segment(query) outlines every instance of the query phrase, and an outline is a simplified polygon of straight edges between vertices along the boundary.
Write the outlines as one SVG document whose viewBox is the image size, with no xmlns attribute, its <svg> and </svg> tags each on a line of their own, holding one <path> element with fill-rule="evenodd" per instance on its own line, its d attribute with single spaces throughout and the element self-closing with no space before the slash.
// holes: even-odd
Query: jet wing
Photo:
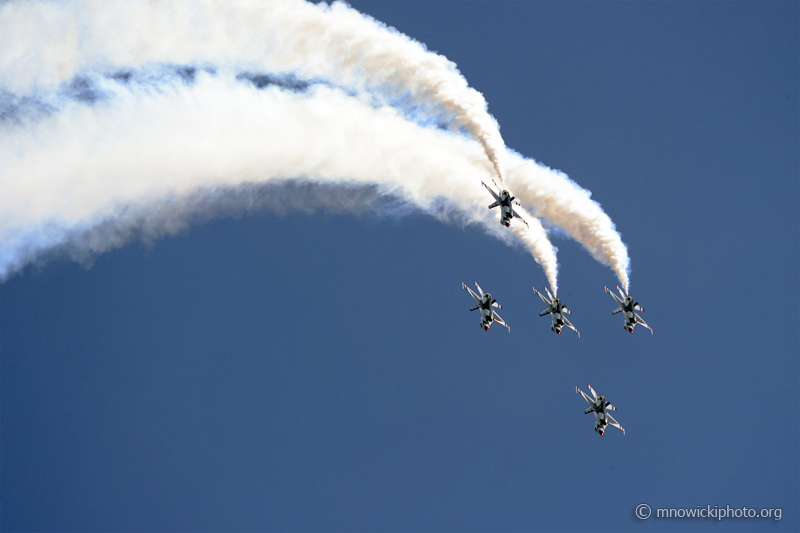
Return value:
<svg viewBox="0 0 800 533">
<path fill-rule="evenodd" d="M 639 324 L 648 329 L 652 332 L 650 333 L 653 334 L 653 331 L 651 327 L 636 313 L 634 313 L 635 321 L 636 319 L 636 324 Z"/>
<path fill-rule="evenodd" d="M 463 288 L 468 291 L 471 296 L 472 296 L 476 303 L 480 303 L 480 297 L 476 294 L 467 286 L 462 281 L 462 288 Z"/>
<path fill-rule="evenodd" d="M 625 434 L 625 430 L 610 414 L 606 413 L 606 418 L 608 422 L 608 424 L 617 428 L 623 431 L 623 434 Z"/>
<path fill-rule="evenodd" d="M 522 222 L 528 227 L 529 227 L 529 225 L 512 207 L 511 211 L 512 217 L 517 218 Z"/>
<path fill-rule="evenodd" d="M 580 333 L 568 319 L 562 315 L 563 321 L 564 321 L 564 325 L 573 330 L 577 333 L 579 338 L 580 338 Z"/>
<path fill-rule="evenodd" d="M 594 402 L 587 394 L 582 391 L 577 387 L 576 388 L 576 392 L 580 393 L 585 400 L 592 406 L 594 406 Z"/>
<path fill-rule="evenodd" d="M 510 328 L 499 315 L 498 313 L 493 310 L 492 311 L 492 317 L 493 321 L 507 328 L 510 333 Z"/>
</svg>

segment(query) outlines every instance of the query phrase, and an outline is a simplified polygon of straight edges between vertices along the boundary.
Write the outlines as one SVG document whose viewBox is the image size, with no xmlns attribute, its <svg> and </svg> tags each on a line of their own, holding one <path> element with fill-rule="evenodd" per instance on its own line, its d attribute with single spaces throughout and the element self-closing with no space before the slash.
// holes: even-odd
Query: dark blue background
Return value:
<svg viewBox="0 0 800 533">
<path fill-rule="evenodd" d="M 626 333 L 603 286 L 616 283 L 611 270 L 597 263 L 575 242 L 559 239 L 560 291 L 582 336 L 552 334 L 530 287 L 545 285 L 544 275 L 527 252 L 502 245 L 474 227 L 447 226 L 420 214 L 403 217 L 261 213 L 206 223 L 149 247 L 138 242 L 98 257 L 91 270 L 64 260 L 29 269 L 0 285 L 0 527 L 7 531 L 368 530 L 443 531 L 798 530 L 800 479 L 798 220 L 798 2 L 504 2 L 358 2 L 353 5 L 448 57 L 486 98 L 509 147 L 565 172 L 594 195 L 618 226 L 632 258 L 631 287 L 655 332 Z M 655 508 L 701 506 L 783 508 L 783 520 L 636 520 L 633 508 L 644 502 Z M 598 436 L 574 387 L 588 383 L 618 407 L 617 418 L 627 431 Z M 512 333 L 498 327 L 485 334 L 460 283 L 474 280 L 499 299 Z"/>
</svg>

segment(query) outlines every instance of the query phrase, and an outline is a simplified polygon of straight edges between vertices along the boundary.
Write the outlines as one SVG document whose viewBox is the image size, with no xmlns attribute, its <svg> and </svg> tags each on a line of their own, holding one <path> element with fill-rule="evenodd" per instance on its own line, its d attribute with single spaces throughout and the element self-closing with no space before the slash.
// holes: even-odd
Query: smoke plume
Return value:
<svg viewBox="0 0 800 533">
<path fill-rule="evenodd" d="M 60 4 L 38 1 L 4 5 L 0 11 L 0 51 L 0 82 L 14 92 L 25 92 L 38 85 L 58 85 L 85 71 L 98 70 L 107 73 L 154 63 L 205 64 L 259 72 L 292 73 L 303 79 L 324 79 L 338 86 L 368 91 L 385 102 L 417 107 L 423 103 L 429 112 L 452 115 L 454 128 L 463 127 L 481 143 L 501 182 L 504 177 L 500 160 L 504 146 L 497 122 L 489 115 L 484 97 L 470 86 L 451 60 L 429 51 L 423 45 L 338 1 L 331 5 L 306 3 L 302 0 L 271 0 L 266 2 L 197 0 L 189 2 L 139 1 L 118 2 L 105 0 Z"/>
<path fill-rule="evenodd" d="M 628 255 L 615 226 L 590 195 L 567 177 L 506 149 L 483 95 L 471 88 L 453 63 L 393 29 L 340 3 L 315 5 L 298 0 L 250 1 L 95 1 L 57 3 L 37 0 L 0 4 L 0 161 L 0 279 L 48 249 L 70 242 L 91 242 L 100 252 L 102 239 L 87 239 L 93 228 L 108 228 L 111 220 L 126 228 L 154 227 L 153 207 L 163 201 L 184 202 L 199 190 L 211 191 L 297 179 L 331 185 L 342 183 L 374 186 L 381 196 L 397 197 L 441 219 L 449 210 L 503 238 L 496 213 L 487 211 L 487 195 L 479 183 L 495 173 L 532 212 L 581 242 L 594 257 L 612 268 L 627 289 Z M 529 215 L 530 229 L 512 223 L 511 235 L 525 244 L 543 267 L 553 288 L 557 288 L 555 251 L 539 221 Z"/>
<path fill-rule="evenodd" d="M 73 255 L 96 253 L 121 244 L 137 231 L 158 235 L 152 227 L 179 226 L 184 218 L 174 216 L 176 206 L 187 216 L 197 216 L 204 204 L 193 200 L 199 191 L 220 196 L 237 187 L 296 179 L 326 184 L 374 185 L 381 196 L 399 197 L 427 213 L 447 220 L 449 210 L 457 211 L 465 222 L 481 224 L 491 233 L 501 235 L 496 213 L 486 210 L 487 197 L 479 182 L 492 176 L 477 144 L 450 132 L 421 127 L 403 118 L 392 107 L 378 107 L 333 88 L 315 84 L 302 93 L 274 86 L 258 89 L 248 81 L 200 72 L 189 85 L 180 79 L 142 87 L 109 79 L 99 81 L 101 97 L 91 105 L 72 100 L 50 116 L 0 129 L 0 159 L 6 163 L 0 170 L 0 279 L 50 249 L 69 242 Z M 556 255 L 539 220 L 531 217 L 531 228 L 514 226 L 510 233 L 526 245 L 544 269 L 551 284 L 556 282 Z M 329 196 L 327 202 L 333 209 L 348 210 L 361 205 L 350 196 Z M 163 204 L 171 204 L 171 218 L 165 219 Z"/>
</svg>

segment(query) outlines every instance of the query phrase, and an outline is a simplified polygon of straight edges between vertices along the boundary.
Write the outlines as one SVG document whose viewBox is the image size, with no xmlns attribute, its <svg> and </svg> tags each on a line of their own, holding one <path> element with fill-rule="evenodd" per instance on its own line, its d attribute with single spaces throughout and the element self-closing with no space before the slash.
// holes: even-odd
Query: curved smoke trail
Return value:
<svg viewBox="0 0 800 533">
<path fill-rule="evenodd" d="M 487 113 L 485 99 L 467 84 L 452 62 L 425 49 L 422 45 L 341 3 L 317 6 L 297 0 L 287 0 L 258 3 L 250 1 L 212 2 L 156 2 L 144 1 L 57 3 L 35 1 L 0 5 L 0 88 L 17 106 L 17 115 L 46 114 L 51 107 L 58 108 L 65 88 L 80 92 L 80 84 L 103 75 L 123 79 L 159 65 L 184 66 L 188 72 L 203 69 L 229 75 L 256 76 L 263 72 L 278 78 L 289 76 L 307 85 L 322 82 L 346 89 L 350 94 L 369 95 L 373 109 L 391 105 L 422 126 L 448 126 L 455 131 L 466 130 L 479 142 L 501 180 L 505 172 L 501 166 L 501 159 L 515 168 L 512 192 L 546 219 L 583 244 L 600 261 L 612 267 L 627 288 L 628 254 L 612 222 L 590 196 L 563 175 L 506 151 L 495 120 Z M 538 221 L 533 221 L 530 232 L 515 229 L 515 235 L 527 234 L 523 237 L 555 288 L 555 253 Z M 442 195 L 448 198 L 468 181 L 464 181 Z M 468 188 L 481 190 L 477 182 L 469 182 Z M 469 221 L 486 215 L 468 215 Z M 485 197 L 480 206 L 485 211 Z"/>
<path fill-rule="evenodd" d="M 194 0 L 190 2 L 138 1 L 102 1 L 75 3 L 30 2 L 3 6 L 0 16 L 0 48 L 6 52 L 0 58 L 0 82 L 14 91 L 26 91 L 35 85 L 59 84 L 87 70 L 113 71 L 151 63 L 210 64 L 274 73 L 292 73 L 303 79 L 321 78 L 343 87 L 365 90 L 396 104 L 405 101 L 416 107 L 425 102 L 437 109 L 427 110 L 453 115 L 453 127 L 463 127 L 481 143 L 501 182 L 504 177 L 500 159 L 504 146 L 497 122 L 489 115 L 484 97 L 469 85 L 451 60 L 426 50 L 425 46 L 340 2 L 316 5 L 300 0 L 271 0 L 267 2 Z"/>
<path fill-rule="evenodd" d="M 138 227 L 164 224 L 164 205 L 180 206 L 186 217 L 204 206 L 193 200 L 200 190 L 219 196 L 242 184 L 264 184 L 299 178 L 318 183 L 376 184 L 383 195 L 397 196 L 440 218 L 447 218 L 447 209 L 455 209 L 465 221 L 483 225 L 491 233 L 504 236 L 495 214 L 485 209 L 486 196 L 481 187 L 466 187 L 492 175 L 475 142 L 444 131 L 423 128 L 401 117 L 392 107 L 375 107 L 338 89 L 318 85 L 300 93 L 275 86 L 259 89 L 246 80 L 199 72 L 192 83 L 162 80 L 156 86 L 97 79 L 97 92 L 105 95 L 91 105 L 75 101 L 65 103 L 58 111 L 34 121 L 0 130 L 0 214 L 0 280 L 47 250 L 67 243 L 85 248 L 84 252 L 99 252 L 118 245 Z M 556 256 L 540 223 L 534 217 L 530 228 L 512 227 L 512 235 L 525 244 L 545 270 L 550 283 L 556 284 Z M 347 209 L 347 197 L 337 206 Z M 113 231 L 108 232 L 108 221 L 114 221 Z"/>
<path fill-rule="evenodd" d="M 508 184 L 522 204 L 535 206 L 533 214 L 558 226 L 569 235 L 584 245 L 595 259 L 611 267 L 627 291 L 629 287 L 629 258 L 626 247 L 609 216 L 604 212 L 599 204 L 591 199 L 591 192 L 578 186 L 564 174 L 530 160 L 518 157 L 509 159 Z"/>
</svg>

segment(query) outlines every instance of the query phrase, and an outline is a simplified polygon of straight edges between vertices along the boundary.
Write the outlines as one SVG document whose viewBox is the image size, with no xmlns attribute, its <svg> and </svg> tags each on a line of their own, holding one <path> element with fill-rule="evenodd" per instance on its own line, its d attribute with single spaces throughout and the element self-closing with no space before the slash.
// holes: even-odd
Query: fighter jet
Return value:
<svg viewBox="0 0 800 533">
<path fill-rule="evenodd" d="M 533 287 L 533 292 L 539 296 L 549 307 L 538 315 L 541 316 L 551 314 L 552 319 L 551 330 L 561 335 L 561 328 L 565 326 L 577 332 L 580 339 L 580 333 L 563 314 L 572 314 L 563 304 L 560 299 L 556 298 L 552 295 L 547 287 L 544 287 L 549 299 Z"/>
<path fill-rule="evenodd" d="M 576 386 L 576 392 L 581 394 L 585 400 L 589 403 L 591 407 L 585 411 L 585 415 L 594 412 L 596 417 L 595 430 L 603 437 L 605 428 L 609 425 L 619 428 L 625 435 L 625 429 L 607 412 L 610 410 L 616 411 L 615 407 L 605 400 L 605 396 L 597 395 L 590 385 L 587 384 L 593 398 L 591 398 Z"/>
<path fill-rule="evenodd" d="M 642 307 L 636 302 L 621 288 L 617 284 L 617 288 L 622 298 L 619 297 L 606 286 L 605 291 L 611 295 L 619 306 L 612 314 L 624 312 L 624 328 L 632 334 L 635 326 L 639 324 L 653 332 L 652 328 L 634 311 L 644 311 Z"/>
<path fill-rule="evenodd" d="M 475 285 L 479 292 L 480 296 L 474 292 L 462 282 L 462 288 L 468 291 L 477 304 L 469 310 L 472 311 L 480 309 L 481 313 L 481 317 L 480 326 L 488 332 L 490 328 L 491 323 L 495 322 L 507 328 L 510 333 L 510 328 L 496 312 L 491 307 L 503 308 L 488 292 L 484 292 L 475 280 Z"/>
<path fill-rule="evenodd" d="M 482 181 L 482 185 L 489 191 L 496 201 L 487 207 L 490 209 L 500 206 L 501 208 L 501 224 L 510 227 L 510 223 L 512 218 L 516 217 L 528 227 L 528 223 L 512 208 L 512 203 L 521 206 L 521 204 L 506 190 L 501 190 L 499 195 Z"/>
</svg>

